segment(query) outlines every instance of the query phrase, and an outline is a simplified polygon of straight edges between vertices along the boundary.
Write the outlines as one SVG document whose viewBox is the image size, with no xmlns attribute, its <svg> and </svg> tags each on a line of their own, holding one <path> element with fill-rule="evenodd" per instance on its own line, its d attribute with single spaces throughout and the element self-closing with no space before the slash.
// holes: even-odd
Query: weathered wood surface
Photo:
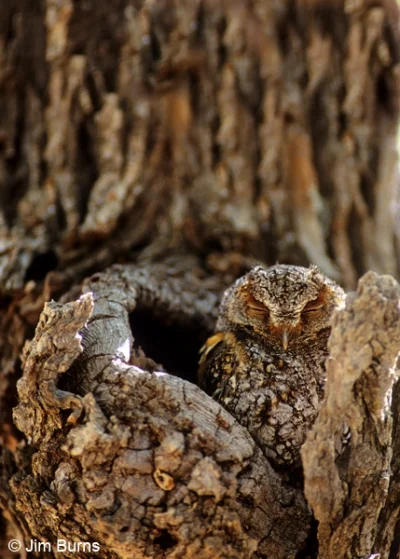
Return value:
<svg viewBox="0 0 400 559">
<path fill-rule="evenodd" d="M 67 539 L 100 542 L 104 558 L 111 551 L 116 557 L 227 558 L 264 557 L 293 558 L 305 543 L 310 517 L 302 491 L 285 487 L 246 431 L 224 410 L 193 384 L 162 372 L 149 372 L 135 365 L 128 311 L 150 302 L 146 295 L 151 293 L 151 309 L 167 303 L 172 312 L 165 317 L 171 319 L 174 303 L 183 309 L 189 294 L 184 292 L 185 281 L 166 277 L 157 285 L 143 284 L 145 271 L 117 267 L 87 283 L 84 294 L 78 301 L 62 304 L 46 303 L 34 338 L 24 355 L 24 375 L 18 383 L 19 403 L 13 414 L 16 424 L 36 450 L 31 474 L 14 477 L 11 484 L 19 508 L 36 538 L 56 540 L 61 531 Z M 211 318 L 215 303 L 214 295 L 199 287 L 188 314 Z M 77 394 L 59 388 L 65 385 L 75 385 Z M 74 364 L 77 360 L 66 382 L 61 378 Z"/>
</svg>

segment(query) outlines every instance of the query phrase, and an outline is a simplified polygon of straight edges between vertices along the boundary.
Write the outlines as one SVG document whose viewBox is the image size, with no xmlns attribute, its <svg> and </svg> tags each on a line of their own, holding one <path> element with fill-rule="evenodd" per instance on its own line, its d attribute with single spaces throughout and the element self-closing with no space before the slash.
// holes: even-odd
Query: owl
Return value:
<svg viewBox="0 0 400 559">
<path fill-rule="evenodd" d="M 325 361 L 328 355 L 327 343 L 329 336 L 333 311 L 344 305 L 344 292 L 336 283 L 326 277 L 313 264 L 309 269 L 290 265 L 276 265 L 269 268 L 256 266 L 225 291 L 220 305 L 215 334 L 208 339 L 200 352 L 199 385 L 232 414 L 249 432 L 275 468 L 300 467 L 300 449 L 305 439 L 306 434 L 316 417 L 324 390 L 325 376 Z"/>
</svg>

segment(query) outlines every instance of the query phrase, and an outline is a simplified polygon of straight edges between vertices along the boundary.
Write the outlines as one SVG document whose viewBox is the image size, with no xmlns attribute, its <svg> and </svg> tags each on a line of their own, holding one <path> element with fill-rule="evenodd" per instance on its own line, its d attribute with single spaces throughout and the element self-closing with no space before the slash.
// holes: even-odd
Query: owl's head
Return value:
<svg viewBox="0 0 400 559">
<path fill-rule="evenodd" d="M 331 327 L 332 312 L 344 304 L 344 292 L 340 287 L 321 273 L 315 265 L 306 268 L 289 265 L 277 265 L 269 268 L 257 266 L 238 280 L 225 292 L 221 303 L 217 329 L 222 331 L 231 330 L 240 330 L 263 337 L 271 343 L 281 345 L 284 350 L 302 339 L 315 337 L 321 330 Z"/>
</svg>

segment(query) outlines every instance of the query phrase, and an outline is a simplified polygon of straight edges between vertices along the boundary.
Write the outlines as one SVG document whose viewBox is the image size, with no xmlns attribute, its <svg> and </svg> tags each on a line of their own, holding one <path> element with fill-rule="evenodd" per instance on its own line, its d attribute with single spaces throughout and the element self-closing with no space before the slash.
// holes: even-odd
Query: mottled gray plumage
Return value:
<svg viewBox="0 0 400 559">
<path fill-rule="evenodd" d="M 325 361 L 328 354 L 327 347 L 333 311 L 344 303 L 344 291 L 312 265 L 309 269 L 288 265 L 277 265 L 269 268 L 257 266 L 226 290 L 221 303 L 216 328 L 216 334 L 207 340 L 201 351 L 199 375 L 201 385 L 212 397 L 218 401 L 247 429 L 275 466 L 300 464 L 299 450 L 304 441 L 306 433 L 315 419 L 324 388 L 325 376 Z"/>
</svg>

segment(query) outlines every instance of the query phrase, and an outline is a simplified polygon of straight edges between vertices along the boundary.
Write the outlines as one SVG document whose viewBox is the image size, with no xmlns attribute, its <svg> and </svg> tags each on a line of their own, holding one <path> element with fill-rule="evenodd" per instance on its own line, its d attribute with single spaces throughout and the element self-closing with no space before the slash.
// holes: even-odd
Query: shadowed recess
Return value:
<svg viewBox="0 0 400 559">
<path fill-rule="evenodd" d="M 200 348 L 208 334 L 204 329 L 193 324 L 189 325 L 167 324 L 158 317 L 152 316 L 150 312 L 145 310 L 136 310 L 130 317 L 130 322 L 136 345 L 140 345 L 147 357 L 162 365 L 168 373 L 180 377 L 193 383 L 197 383 L 197 372 Z"/>
<path fill-rule="evenodd" d="M 42 280 L 46 277 L 47 273 L 51 271 L 56 269 L 58 264 L 58 259 L 54 251 L 50 250 L 43 253 L 36 255 L 33 259 L 26 272 L 25 281 L 33 280 L 38 281 Z"/>
</svg>

